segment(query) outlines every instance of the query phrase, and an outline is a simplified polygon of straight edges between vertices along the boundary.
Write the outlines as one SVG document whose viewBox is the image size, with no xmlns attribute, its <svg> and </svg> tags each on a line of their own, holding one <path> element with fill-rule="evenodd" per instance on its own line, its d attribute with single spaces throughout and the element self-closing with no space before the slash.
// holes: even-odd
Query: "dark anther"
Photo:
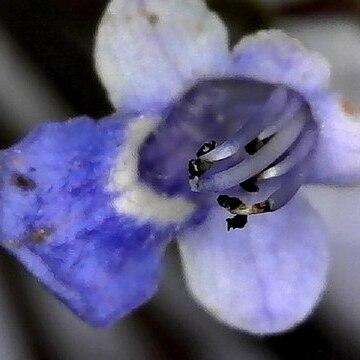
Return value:
<svg viewBox="0 0 360 360">
<path fill-rule="evenodd" d="M 255 154 L 260 148 L 260 145 L 261 141 L 259 141 L 256 137 L 255 139 L 248 143 L 245 147 L 246 152 L 251 155 Z"/>
<path fill-rule="evenodd" d="M 262 144 L 262 146 L 266 145 L 271 139 L 274 135 L 272 135 L 268 137 L 261 140 Z"/>
<path fill-rule="evenodd" d="M 248 154 L 253 155 L 265 145 L 268 143 L 272 136 L 271 136 L 264 139 L 260 140 L 257 138 L 256 138 L 250 142 L 245 146 L 245 149 Z"/>
<path fill-rule="evenodd" d="M 242 229 L 247 223 L 247 216 L 245 215 L 237 215 L 232 218 L 228 218 L 226 219 L 227 225 L 227 230 L 229 231 L 232 229 Z"/>
<path fill-rule="evenodd" d="M 201 170 L 200 172 L 201 161 L 198 159 L 194 159 L 189 161 L 188 165 L 189 179 L 193 179 L 197 176 L 203 175 L 202 174 Z"/>
<path fill-rule="evenodd" d="M 217 201 L 220 206 L 230 211 L 235 209 L 239 207 L 244 204 L 241 200 L 235 197 L 230 197 L 226 195 L 220 195 L 219 197 L 218 195 Z"/>
<path fill-rule="evenodd" d="M 189 179 L 194 179 L 195 177 L 199 177 L 211 168 L 212 164 L 208 162 L 203 161 L 199 159 L 192 159 L 194 160 L 190 160 L 188 165 Z"/>
<path fill-rule="evenodd" d="M 203 144 L 199 150 L 197 151 L 196 156 L 199 157 L 213 150 L 216 146 L 216 142 L 215 141 L 211 141 Z"/>
<path fill-rule="evenodd" d="M 15 174 L 12 178 L 12 181 L 15 186 L 25 191 L 30 191 L 35 189 L 36 187 L 36 183 L 31 179 L 23 175 L 19 174 Z"/>
<path fill-rule="evenodd" d="M 257 192 L 259 191 L 259 187 L 256 184 L 256 178 L 251 178 L 245 181 L 240 184 L 241 188 L 248 192 Z"/>
<path fill-rule="evenodd" d="M 46 227 L 32 231 L 30 234 L 30 238 L 33 242 L 38 243 L 44 242 L 53 232 L 53 229 Z"/>
</svg>

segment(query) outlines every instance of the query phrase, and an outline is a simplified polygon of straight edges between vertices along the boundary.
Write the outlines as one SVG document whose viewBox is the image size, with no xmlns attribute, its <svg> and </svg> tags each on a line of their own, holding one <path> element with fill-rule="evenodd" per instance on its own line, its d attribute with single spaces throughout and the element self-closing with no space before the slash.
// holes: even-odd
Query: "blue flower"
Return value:
<svg viewBox="0 0 360 360">
<path fill-rule="evenodd" d="M 37 128 L 18 144 L 0 153 L 1 178 L 0 187 L 0 237 L 2 246 L 15 256 L 53 293 L 85 321 L 98 326 L 111 324 L 151 298 L 157 289 L 166 245 L 175 237 L 178 241 L 187 284 L 194 298 L 215 317 L 228 325 L 254 333 L 269 334 L 287 330 L 305 319 L 319 300 L 325 287 L 328 264 L 326 233 L 318 216 L 298 191 L 303 184 L 352 185 L 360 183 L 360 123 L 353 107 L 328 90 L 329 66 L 323 58 L 304 49 L 298 42 L 279 31 L 264 31 L 245 38 L 230 52 L 224 25 L 200 0 L 113 0 L 106 10 L 97 33 L 95 56 L 97 70 L 116 110 L 115 114 L 96 122 L 86 116 L 59 123 L 45 123 Z"/>
</svg>

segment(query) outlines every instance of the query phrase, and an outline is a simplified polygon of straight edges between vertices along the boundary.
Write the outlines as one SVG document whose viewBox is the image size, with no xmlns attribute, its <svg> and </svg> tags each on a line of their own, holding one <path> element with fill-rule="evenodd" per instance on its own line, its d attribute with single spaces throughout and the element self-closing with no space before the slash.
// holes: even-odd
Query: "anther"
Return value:
<svg viewBox="0 0 360 360">
<path fill-rule="evenodd" d="M 256 184 L 256 180 L 258 180 L 254 177 L 252 177 L 245 181 L 240 184 L 240 187 L 246 191 L 252 193 L 257 192 L 259 191 L 259 187 Z"/>
<path fill-rule="evenodd" d="M 247 216 L 239 215 L 237 215 L 232 218 L 228 218 L 226 219 L 227 225 L 227 230 L 229 231 L 232 229 L 240 229 L 244 228 L 247 223 Z"/>
<path fill-rule="evenodd" d="M 191 190 L 197 192 L 213 192 L 222 194 L 217 199 L 219 206 L 226 209 L 233 217 L 226 219 L 228 230 L 244 227 L 247 222 L 247 216 L 266 213 L 276 211 L 289 202 L 305 181 L 311 166 L 312 154 L 317 142 L 318 130 L 312 116 L 311 111 L 302 98 L 291 90 L 280 86 L 275 86 L 272 92 L 260 105 L 250 109 L 249 112 L 239 112 L 236 129 L 229 127 L 230 136 L 224 141 L 218 144 L 213 141 L 205 142 L 196 153 L 196 157 L 189 162 L 189 182 Z M 261 198 L 262 202 L 254 203 L 252 199 L 246 204 L 236 197 L 232 197 L 224 194 L 227 189 L 231 189 L 231 195 L 237 190 L 244 194 L 240 188 L 250 193 L 260 192 L 256 198 Z M 215 165 L 219 165 L 219 170 L 204 174 Z M 228 115 L 229 121 L 237 117 Z M 219 137 L 223 139 L 224 135 L 219 133 Z"/>
<path fill-rule="evenodd" d="M 253 155 L 264 146 L 271 140 L 272 136 L 269 136 L 269 137 L 262 139 L 256 138 L 250 142 L 244 147 L 247 153 L 251 155 Z"/>
<path fill-rule="evenodd" d="M 200 160 L 201 159 L 194 159 L 190 160 L 188 165 L 189 179 L 194 179 L 199 177 L 212 167 L 212 163 Z"/>
<path fill-rule="evenodd" d="M 244 147 L 247 153 L 251 155 L 254 155 L 262 146 L 262 141 L 261 141 L 257 138 L 256 138 L 250 142 Z"/>
<path fill-rule="evenodd" d="M 231 197 L 227 195 L 220 195 L 219 197 L 218 195 L 217 201 L 220 206 L 228 210 L 228 211 L 232 211 L 245 205 L 244 204 L 240 199 L 239 199 L 235 197 Z"/>
<path fill-rule="evenodd" d="M 213 141 L 207 142 L 202 145 L 201 148 L 197 151 L 196 156 L 199 157 L 206 154 L 216 148 L 216 143 L 213 139 Z"/>
<path fill-rule="evenodd" d="M 208 177 L 204 177 L 199 180 L 198 189 L 201 191 L 222 191 L 235 186 L 258 174 L 273 163 L 277 159 L 294 143 L 302 131 L 307 120 L 306 116 L 300 116 L 290 120 L 286 127 L 285 127 L 271 138 L 270 141 L 253 156 L 242 161 L 238 164 L 225 170 Z"/>
</svg>

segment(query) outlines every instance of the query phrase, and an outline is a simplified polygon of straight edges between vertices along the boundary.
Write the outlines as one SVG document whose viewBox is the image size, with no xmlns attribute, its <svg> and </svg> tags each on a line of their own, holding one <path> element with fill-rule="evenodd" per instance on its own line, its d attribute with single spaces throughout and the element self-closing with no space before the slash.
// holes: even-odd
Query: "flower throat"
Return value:
<svg viewBox="0 0 360 360">
<path fill-rule="evenodd" d="M 173 196 L 180 194 L 191 197 L 196 201 L 197 196 L 216 194 L 219 205 L 234 216 L 227 219 L 228 230 L 245 227 L 249 215 L 261 214 L 277 210 L 286 204 L 296 193 L 305 181 L 311 167 L 312 154 L 317 142 L 318 130 L 308 105 L 298 93 L 286 87 L 247 79 L 232 79 L 205 80 L 198 83 L 184 94 L 167 112 L 165 120 L 143 145 L 140 169 L 141 178 L 159 190 Z M 145 165 L 156 157 L 158 160 L 151 170 Z M 188 191 L 189 183 L 192 193 Z M 249 199 L 244 202 L 243 197 Z"/>
</svg>

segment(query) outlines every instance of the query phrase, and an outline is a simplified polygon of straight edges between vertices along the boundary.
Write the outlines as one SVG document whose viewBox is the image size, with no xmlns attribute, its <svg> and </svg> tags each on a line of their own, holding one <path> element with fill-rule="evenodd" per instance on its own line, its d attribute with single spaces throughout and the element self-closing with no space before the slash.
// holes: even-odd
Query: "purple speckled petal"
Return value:
<svg viewBox="0 0 360 360">
<path fill-rule="evenodd" d="M 95 325 L 108 325 L 148 300 L 156 290 L 164 247 L 175 226 L 159 218 L 152 221 L 149 214 L 121 211 L 121 202 L 127 201 L 126 192 L 134 190 L 109 185 L 112 171 L 117 165 L 116 160 L 127 147 L 127 128 L 134 123 L 134 119 L 124 119 L 114 116 L 99 122 L 84 117 L 61 123 L 47 123 L 40 126 L 14 147 L 0 152 L 1 179 L 0 186 L 0 233 L 1 245 L 21 261 L 36 277 L 81 318 Z"/>
<path fill-rule="evenodd" d="M 226 211 L 215 207 L 205 221 L 196 228 L 190 229 L 178 237 L 178 241 L 188 286 L 195 299 L 207 310 L 221 321 L 236 328 L 259 334 L 267 334 L 286 331 L 305 319 L 309 315 L 320 298 L 325 286 L 328 263 L 328 258 L 323 228 L 312 208 L 298 196 L 289 202 L 287 206 L 273 213 L 251 217 L 244 229 L 227 232 L 225 228 Z"/>
<path fill-rule="evenodd" d="M 205 3 L 201 0 L 112 0 L 107 7 L 97 33 L 95 52 L 95 58 L 97 70 L 102 81 L 114 106 L 119 110 L 135 110 L 144 113 L 158 113 L 187 86 L 193 83 L 196 79 L 206 76 L 214 76 L 223 74 L 229 60 L 227 33 L 226 28 L 218 17 L 207 9 Z"/>
</svg>

